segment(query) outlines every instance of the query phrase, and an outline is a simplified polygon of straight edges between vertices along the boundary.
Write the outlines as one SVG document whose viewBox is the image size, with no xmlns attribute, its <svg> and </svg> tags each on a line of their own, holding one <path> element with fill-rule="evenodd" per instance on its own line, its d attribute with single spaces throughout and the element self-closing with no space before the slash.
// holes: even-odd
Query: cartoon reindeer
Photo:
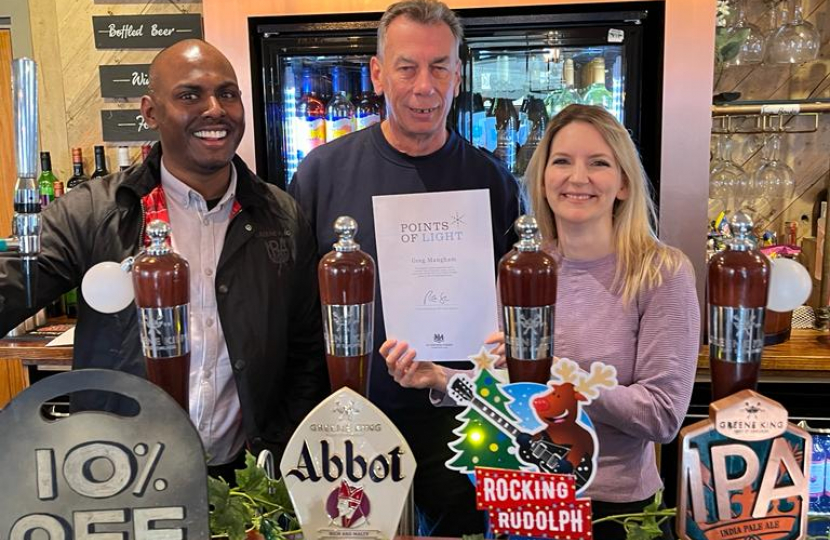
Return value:
<svg viewBox="0 0 830 540">
<path fill-rule="evenodd" d="M 593 472 L 594 464 L 595 434 L 587 429 L 579 420 L 582 407 L 591 403 L 599 394 L 600 388 L 613 388 L 616 384 L 616 371 L 614 367 L 598 362 L 591 364 L 590 373 L 584 371 L 572 360 L 565 358 L 557 359 L 551 371 L 554 378 L 548 383 L 549 389 L 543 393 L 535 396 L 532 400 L 532 406 L 538 417 L 546 426 L 535 438 L 563 447 L 569 447 L 565 460 L 570 464 L 573 473 L 586 482 Z"/>
</svg>

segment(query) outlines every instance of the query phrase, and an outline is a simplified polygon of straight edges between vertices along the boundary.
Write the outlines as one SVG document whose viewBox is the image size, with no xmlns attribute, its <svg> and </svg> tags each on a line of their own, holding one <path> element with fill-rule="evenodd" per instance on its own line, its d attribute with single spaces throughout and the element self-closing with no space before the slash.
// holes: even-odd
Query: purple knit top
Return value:
<svg viewBox="0 0 830 540">
<path fill-rule="evenodd" d="M 592 261 L 560 260 L 555 325 L 555 356 L 571 358 L 587 371 L 592 362 L 601 361 L 616 367 L 619 386 L 610 390 L 601 390 L 599 398 L 585 409 L 595 425 L 599 441 L 599 465 L 595 479 L 584 494 L 596 500 L 612 502 L 631 502 L 646 499 L 662 487 L 655 459 L 654 442 L 667 443 L 675 438 L 688 408 L 695 374 L 699 344 L 700 317 L 692 266 L 686 258 L 674 275 L 664 274 L 661 286 L 640 293 L 635 301 L 626 307 L 612 288 L 616 266 L 616 255 Z"/>
</svg>

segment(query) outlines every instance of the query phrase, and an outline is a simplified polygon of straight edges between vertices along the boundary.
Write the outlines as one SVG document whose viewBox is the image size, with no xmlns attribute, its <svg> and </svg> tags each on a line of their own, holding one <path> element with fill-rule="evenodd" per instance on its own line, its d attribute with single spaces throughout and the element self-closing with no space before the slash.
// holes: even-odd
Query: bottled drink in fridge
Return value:
<svg viewBox="0 0 830 540">
<path fill-rule="evenodd" d="M 516 164 L 516 136 L 518 124 L 518 114 L 511 100 L 507 98 L 497 98 L 493 105 L 493 115 L 496 119 L 496 137 L 497 135 L 496 148 L 494 154 L 503 161 L 510 172 L 514 172 Z"/>
<path fill-rule="evenodd" d="M 325 105 L 317 93 L 311 68 L 304 68 L 302 72 L 301 94 L 297 107 L 297 137 L 295 141 L 297 152 L 298 161 L 303 159 L 310 151 L 326 142 Z"/>
<path fill-rule="evenodd" d="M 52 171 L 51 157 L 49 152 L 40 152 L 41 164 L 41 173 L 38 179 L 38 185 L 41 202 L 41 207 L 44 208 L 50 204 L 55 198 L 54 184 L 57 179 Z"/>
<path fill-rule="evenodd" d="M 574 64 L 573 59 L 569 58 L 565 60 L 563 70 L 563 84 L 561 89 L 548 101 L 546 101 L 547 110 L 548 114 L 551 118 L 569 105 L 581 102 L 580 96 L 574 86 Z"/>
<path fill-rule="evenodd" d="M 333 95 L 326 107 L 326 141 L 327 143 L 354 131 L 355 125 L 355 107 L 348 98 L 347 89 L 347 74 L 343 68 L 336 66 L 332 70 L 332 87 Z"/>
<path fill-rule="evenodd" d="M 66 186 L 67 190 L 71 190 L 84 182 L 88 181 L 89 177 L 84 172 L 82 152 L 81 148 L 72 148 L 73 174 L 68 180 Z"/>
<path fill-rule="evenodd" d="M 770 264 L 766 257 L 758 250 L 752 236 L 752 220 L 742 212 L 737 212 L 730 220 L 732 238 L 728 240 L 726 248 L 712 257 L 708 265 L 709 349 L 713 401 L 723 398 L 744 389 L 756 389 L 759 374 L 764 342 L 764 322 L 770 278 Z"/>
<path fill-rule="evenodd" d="M 824 508 L 823 499 L 825 487 L 826 469 L 826 452 L 822 435 L 815 435 L 813 438 L 811 463 L 809 465 L 809 507 L 810 511 L 817 512 L 823 511 Z"/>
<path fill-rule="evenodd" d="M 95 169 L 91 177 L 92 179 L 97 178 L 105 176 L 109 174 L 106 163 L 105 149 L 104 146 L 97 145 L 94 147 L 95 165 Z"/>
<path fill-rule="evenodd" d="M 605 62 L 602 57 L 598 57 L 592 64 L 592 84 L 588 87 L 583 100 L 583 104 L 598 106 L 603 108 L 612 113 L 614 109 L 613 95 L 607 88 L 605 82 Z"/>
<path fill-rule="evenodd" d="M 363 65 L 361 68 L 361 91 L 358 102 L 356 106 L 356 129 L 359 130 L 381 121 L 380 101 L 377 98 L 374 93 L 368 65 Z"/>
<path fill-rule="evenodd" d="M 152 145 L 148 144 L 145 144 L 141 146 L 141 151 L 142 161 L 146 160 L 148 157 L 152 149 Z"/>
<path fill-rule="evenodd" d="M 825 462 L 825 469 L 824 492 L 821 498 L 820 512 L 830 512 L 830 434 L 813 434 L 814 439 L 819 438 L 824 448 Z"/>
<path fill-rule="evenodd" d="M 539 144 L 544 134 L 548 119 L 543 101 L 537 98 L 530 97 L 527 114 L 530 124 L 530 128 L 527 139 L 523 145 L 518 150 L 516 161 L 516 175 L 520 176 L 524 175 L 530 160 L 532 156 Z"/>
</svg>

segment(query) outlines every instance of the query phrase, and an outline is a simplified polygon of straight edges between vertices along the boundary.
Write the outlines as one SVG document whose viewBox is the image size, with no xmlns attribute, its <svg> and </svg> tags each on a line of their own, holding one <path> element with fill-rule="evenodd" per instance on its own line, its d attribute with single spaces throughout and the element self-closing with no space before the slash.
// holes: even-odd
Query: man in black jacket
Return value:
<svg viewBox="0 0 830 540">
<path fill-rule="evenodd" d="M 317 250 L 314 234 L 294 201 L 285 193 L 255 176 L 235 153 L 244 131 L 244 113 L 234 69 L 219 51 L 201 40 L 186 40 L 161 51 L 150 68 L 150 92 L 142 98 L 141 110 L 149 127 L 158 131 L 161 139 L 143 164 L 82 184 L 44 210 L 38 296 L 39 308 L 80 283 L 85 273 L 98 262 L 124 260 L 148 244 L 144 228 L 151 219 L 164 219 L 172 225 L 172 246 L 190 262 L 191 340 L 190 416 L 202 436 L 214 472 L 229 472 L 220 466 L 237 463 L 245 445 L 255 451 L 268 447 L 279 456 L 298 423 L 329 391 L 322 343 L 321 316 L 316 278 Z M 73 368 L 111 368 L 144 376 L 145 372 L 136 309 L 132 305 L 113 315 L 100 314 L 81 299 L 76 331 Z M 19 264 L 14 258 L 0 258 L 0 333 L 5 333 L 34 311 L 26 309 Z M 72 400 L 76 407 L 124 411 L 125 401 L 104 392 Z"/>
</svg>

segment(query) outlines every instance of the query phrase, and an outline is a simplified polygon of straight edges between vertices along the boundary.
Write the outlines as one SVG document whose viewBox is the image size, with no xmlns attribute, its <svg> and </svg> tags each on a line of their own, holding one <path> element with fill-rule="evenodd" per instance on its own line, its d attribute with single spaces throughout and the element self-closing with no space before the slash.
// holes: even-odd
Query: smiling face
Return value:
<svg viewBox="0 0 830 540">
<path fill-rule="evenodd" d="M 446 122 L 454 97 L 458 94 L 460 82 L 460 66 L 457 41 L 447 24 L 420 24 L 402 15 L 392 21 L 386 32 L 384 49 L 378 57 L 373 57 L 371 63 L 372 78 L 376 92 L 384 94 L 387 108 L 387 119 L 384 124 L 384 133 L 391 144 L 401 151 L 413 155 L 425 155 L 441 149 L 447 137 Z"/>
<path fill-rule="evenodd" d="M 168 48 L 157 57 L 151 69 L 151 93 L 142 98 L 142 113 L 149 127 L 158 130 L 164 152 L 164 164 L 172 174 L 186 182 L 191 179 L 225 174 L 244 133 L 244 111 L 235 73 L 229 62 L 217 49 L 201 41 L 189 40 Z"/>
<path fill-rule="evenodd" d="M 544 175 L 545 194 L 559 231 L 572 227 L 598 227 L 606 233 L 611 232 L 613 225 L 613 212 L 615 200 L 628 198 L 628 188 L 613 152 L 598 130 L 588 123 L 575 121 L 560 129 L 551 142 L 550 153 Z"/>
</svg>

